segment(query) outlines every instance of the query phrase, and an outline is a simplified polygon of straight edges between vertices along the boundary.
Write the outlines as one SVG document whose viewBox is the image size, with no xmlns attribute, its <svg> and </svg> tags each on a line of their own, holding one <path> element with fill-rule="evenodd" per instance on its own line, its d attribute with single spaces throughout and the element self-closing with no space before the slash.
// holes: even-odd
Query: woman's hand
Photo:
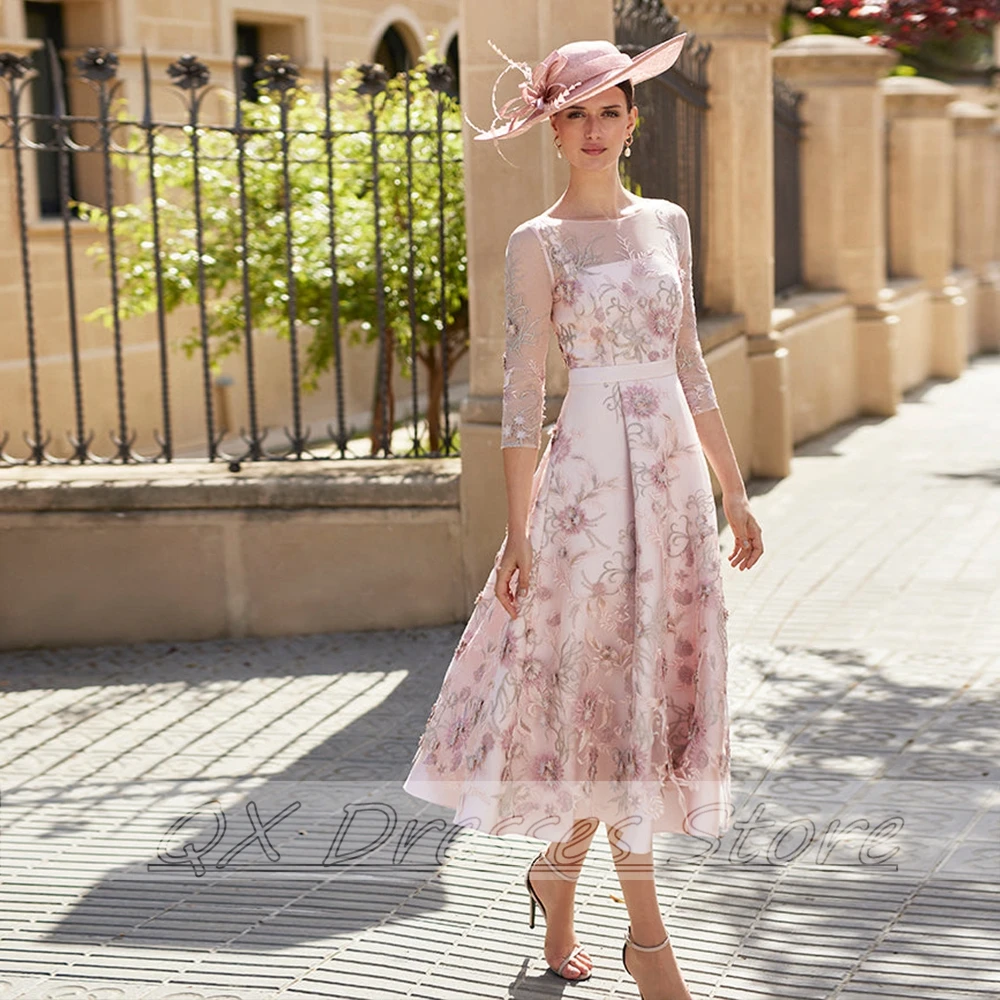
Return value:
<svg viewBox="0 0 1000 1000">
<path fill-rule="evenodd" d="M 751 512 L 745 490 L 735 493 L 723 494 L 722 499 L 725 516 L 734 536 L 734 547 L 728 558 L 732 566 L 741 570 L 749 569 L 755 564 L 763 552 L 761 528 Z"/>
<path fill-rule="evenodd" d="M 515 533 L 514 538 L 508 533 L 498 567 L 495 594 L 512 619 L 517 616 L 517 602 L 527 593 L 533 553 L 529 539 L 525 533 Z M 515 598 L 511 589 L 513 574 L 517 572 L 517 589 Z"/>
</svg>

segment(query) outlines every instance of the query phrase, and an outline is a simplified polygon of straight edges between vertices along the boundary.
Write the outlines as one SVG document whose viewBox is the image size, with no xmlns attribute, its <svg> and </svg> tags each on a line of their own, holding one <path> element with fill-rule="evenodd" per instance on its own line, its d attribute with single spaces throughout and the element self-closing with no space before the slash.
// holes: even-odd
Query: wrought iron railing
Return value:
<svg viewBox="0 0 1000 1000">
<path fill-rule="evenodd" d="M 626 185 L 646 197 L 665 198 L 682 206 L 689 216 L 694 260 L 693 284 L 696 307 L 702 310 L 704 279 L 704 151 L 709 90 L 707 69 L 711 46 L 690 35 L 679 58 L 670 71 L 644 84 L 635 95 L 641 114 L 630 157 L 623 162 Z M 615 40 L 620 50 L 632 56 L 679 33 L 681 29 L 677 18 L 667 11 L 660 0 L 614 0 Z"/>
<path fill-rule="evenodd" d="M 773 78 L 773 100 L 775 268 L 774 281 L 776 293 L 787 292 L 802 285 L 802 250 L 800 148 L 803 126 L 799 111 L 799 107 L 804 95 L 794 90 L 778 77 Z"/>
<path fill-rule="evenodd" d="M 7 94 L 6 133 L 0 145 L 12 181 L 16 210 L 7 236 L 18 243 L 23 314 L 4 316 L 8 388 L 12 369 L 23 371 L 26 387 L 0 401 L 0 465 L 169 462 L 185 456 L 227 461 L 235 471 L 243 461 L 458 454 L 449 389 L 450 374 L 468 347 L 459 117 L 451 69 L 444 63 L 426 64 L 391 81 L 378 65 L 366 64 L 336 80 L 325 65 L 319 88 L 306 87 L 295 64 L 275 55 L 261 62 L 261 102 L 233 101 L 233 118 L 222 124 L 204 113 L 206 96 L 217 91 L 205 63 L 184 55 L 167 68 L 186 111 L 179 122 L 153 119 L 154 90 L 147 58 L 142 56 L 139 118 L 122 111 L 118 57 L 105 49 L 90 49 L 75 62 L 97 105 L 92 115 L 70 114 L 66 105 L 62 60 L 50 43 L 47 56 L 55 105 L 48 114 L 31 113 L 28 92 L 39 63 L 11 53 L 0 53 L 0 86 Z M 57 159 L 58 214 L 44 226 L 61 230 L 65 334 L 39 324 L 39 302 L 54 295 L 51 279 L 42 288 L 32 274 L 39 232 L 33 157 Z M 185 306 L 194 328 L 183 347 L 200 366 L 201 444 L 177 440 L 170 351 L 171 313 Z M 345 410 L 346 334 L 363 338 L 377 355 L 367 448 L 356 447 L 359 431 Z M 94 344 L 97 329 L 113 367 L 114 415 L 110 455 L 95 447 L 90 412 L 107 406 L 84 392 L 85 346 Z M 263 422 L 255 346 L 276 335 L 287 341 L 288 399 L 275 423 L 284 424 L 284 441 Z M 220 358 L 240 355 L 246 411 L 227 445 L 215 410 Z M 137 383 L 125 375 L 130 320 L 146 314 L 155 331 L 156 378 Z M 81 316 L 81 244 L 97 244 L 108 284 L 102 308 Z M 303 383 L 332 374 L 326 438 L 317 438 L 303 420 Z M 394 419 L 393 365 L 409 366 L 410 412 L 405 420 Z M 40 366 L 56 352 L 64 357 L 68 383 L 56 407 L 52 379 L 41 377 Z M 52 455 L 46 413 L 72 413 L 73 428 Z M 10 423 L 20 421 L 27 452 L 13 454 Z M 136 448 L 135 412 L 150 425 L 139 427 L 149 448 Z M 233 65 L 234 93 L 240 94 L 244 69 Z M 23 336 L 24 351 L 9 352 L 15 330 Z M 81 170 L 91 185 L 79 196 Z M 135 407 L 155 394 L 155 405 Z"/>
</svg>

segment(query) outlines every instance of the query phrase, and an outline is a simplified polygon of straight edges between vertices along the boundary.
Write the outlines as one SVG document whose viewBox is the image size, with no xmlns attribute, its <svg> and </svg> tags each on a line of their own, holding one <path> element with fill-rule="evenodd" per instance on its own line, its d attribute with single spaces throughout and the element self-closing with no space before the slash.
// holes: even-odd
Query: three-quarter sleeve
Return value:
<svg viewBox="0 0 1000 1000">
<path fill-rule="evenodd" d="M 538 447 L 540 443 L 545 391 L 545 363 L 552 325 L 552 281 L 549 266 L 539 238 L 529 227 L 520 227 L 511 234 L 506 250 L 505 267 L 505 349 L 503 357 L 502 427 L 501 447 Z"/>
<path fill-rule="evenodd" d="M 677 338 L 676 355 L 678 374 L 686 400 L 693 415 L 719 407 L 711 377 L 705 362 L 698 335 L 692 283 L 692 255 L 690 225 L 687 213 L 679 207 L 675 219 L 679 245 L 679 262 L 683 301 L 683 310 Z"/>
</svg>

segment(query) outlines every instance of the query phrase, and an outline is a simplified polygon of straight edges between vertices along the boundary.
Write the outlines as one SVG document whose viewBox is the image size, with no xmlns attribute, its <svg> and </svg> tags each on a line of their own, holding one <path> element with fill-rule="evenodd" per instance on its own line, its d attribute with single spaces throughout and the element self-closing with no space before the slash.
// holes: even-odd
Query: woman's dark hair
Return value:
<svg viewBox="0 0 1000 1000">
<path fill-rule="evenodd" d="M 619 87 L 623 92 L 626 99 L 626 105 L 627 111 L 630 111 L 634 102 L 634 87 L 630 79 L 626 79 L 615 86 Z"/>
</svg>

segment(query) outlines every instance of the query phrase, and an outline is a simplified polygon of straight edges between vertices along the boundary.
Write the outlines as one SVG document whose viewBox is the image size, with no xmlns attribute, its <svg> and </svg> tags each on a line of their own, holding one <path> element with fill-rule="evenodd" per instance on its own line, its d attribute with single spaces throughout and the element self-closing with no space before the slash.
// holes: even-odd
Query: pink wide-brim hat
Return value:
<svg viewBox="0 0 1000 1000">
<path fill-rule="evenodd" d="M 610 41 L 602 40 L 571 42 L 557 48 L 533 69 L 528 64 L 512 61 L 494 45 L 488 42 L 508 64 L 493 86 L 494 121 L 490 129 L 483 130 L 466 120 L 479 133 L 473 137 L 480 140 L 509 138 L 520 134 L 559 111 L 570 103 L 579 103 L 629 78 L 634 85 L 663 73 L 673 65 L 683 49 L 688 34 L 681 33 L 640 53 L 633 58 L 622 52 Z M 526 80 L 519 84 L 520 94 L 497 109 L 495 94 L 500 79 L 512 68 L 520 69 Z"/>
</svg>

